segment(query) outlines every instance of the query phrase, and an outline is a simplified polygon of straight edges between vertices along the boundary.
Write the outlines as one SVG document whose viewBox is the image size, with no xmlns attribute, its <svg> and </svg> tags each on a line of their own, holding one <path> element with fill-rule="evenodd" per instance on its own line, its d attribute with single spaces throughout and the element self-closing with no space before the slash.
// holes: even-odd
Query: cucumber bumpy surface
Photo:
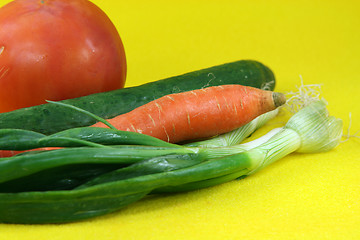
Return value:
<svg viewBox="0 0 360 240">
<path fill-rule="evenodd" d="M 187 91 L 212 86 L 231 84 L 237 84 L 270 90 L 274 90 L 275 84 L 275 78 L 273 73 L 268 67 L 257 61 L 251 60 L 241 60 L 191 72 L 185 74 L 147 83 L 139 86 L 110 91 L 62 101 L 93 113 L 103 118 L 111 118 L 130 111 L 153 100 L 169 94 Z M 71 128 L 91 125 L 95 123 L 94 119 L 84 114 L 80 114 L 74 110 L 70 109 L 50 103 L 40 105 L 21 109 L 5 113 L 0 113 L 0 128 L 14 128 L 30 130 L 45 134 L 52 134 L 67 129 Z"/>
</svg>

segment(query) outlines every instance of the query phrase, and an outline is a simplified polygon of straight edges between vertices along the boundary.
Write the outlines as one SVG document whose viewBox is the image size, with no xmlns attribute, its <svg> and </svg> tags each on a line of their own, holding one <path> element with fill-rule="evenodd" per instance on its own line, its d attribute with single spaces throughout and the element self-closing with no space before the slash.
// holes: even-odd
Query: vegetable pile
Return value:
<svg viewBox="0 0 360 240">
<path fill-rule="evenodd" d="M 275 115 L 277 110 L 261 115 L 242 127 L 210 139 L 183 145 L 173 144 L 139 133 L 102 128 L 87 127 L 68 130 L 47 136 L 27 130 L 4 129 L 0 142 L 0 147 L 24 149 L 42 146 L 71 146 L 71 147 L 48 151 L 30 152 L 7 158 L 0 159 L 0 221 L 8 223 L 56 223 L 76 221 L 93 217 L 116 211 L 150 194 L 156 194 L 187 191 L 208 187 L 251 175 L 272 163 L 293 152 L 309 153 L 327 151 L 338 145 L 342 131 L 342 121 L 328 115 L 325 103 L 319 100 L 310 104 L 293 115 L 284 127 L 275 129 L 258 139 L 244 144 L 238 144 L 241 141 Z"/>
<path fill-rule="evenodd" d="M 246 60 L 218 66 L 128 89 L 124 89 L 58 102 L 50 101 L 46 104 L 0 114 L 0 189 L 0 222 L 32 224 L 69 222 L 82 220 L 116 211 L 148 195 L 196 190 L 246 177 L 293 152 L 309 153 L 327 151 L 335 147 L 340 141 L 342 126 L 341 120 L 329 116 L 324 102 L 319 100 L 308 102 L 297 111 L 282 128 L 276 128 L 259 138 L 246 143 L 241 142 L 276 116 L 286 102 L 285 94 L 274 92 L 275 80 L 271 70 L 260 63 Z M 112 101 L 121 100 L 133 93 L 135 99 L 120 107 Z M 62 121 L 69 116 L 75 116 L 69 121 L 80 120 L 78 125 L 66 120 L 57 125 L 55 121 L 45 122 L 55 117 Z M 102 106 L 95 102 L 93 107 L 85 102 L 98 99 Z M 44 117 L 37 127 L 31 124 Z M 179 79 L 183 79 L 185 85 L 177 84 Z M 217 76 L 221 76 L 221 80 L 216 80 Z M 247 76 L 253 76 L 253 82 Z M 103 103 L 111 98 L 111 102 Z"/>
<path fill-rule="evenodd" d="M 212 186 L 248 176 L 293 152 L 306 153 L 329 151 L 338 145 L 342 132 L 342 121 L 329 115 L 324 101 L 312 99 L 297 109 L 283 127 L 274 129 L 257 139 L 243 144 L 244 140 L 278 114 L 279 110 L 289 103 L 284 93 L 274 92 L 275 80 L 273 72 L 260 62 L 249 60 L 238 61 L 208 68 L 130 88 L 124 88 L 126 69 L 125 54 L 121 40 L 115 28 L 103 12 L 87 0 L 59 1 L 16 0 L 0 9 L 0 119 L 0 222 L 32 224 L 73 222 L 114 212 L 148 195 L 188 191 Z"/>
</svg>

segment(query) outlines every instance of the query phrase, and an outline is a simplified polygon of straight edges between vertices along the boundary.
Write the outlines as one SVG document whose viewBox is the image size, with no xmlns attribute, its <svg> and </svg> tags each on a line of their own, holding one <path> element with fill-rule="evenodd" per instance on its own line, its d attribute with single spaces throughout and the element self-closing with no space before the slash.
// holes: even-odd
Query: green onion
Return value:
<svg viewBox="0 0 360 240">
<path fill-rule="evenodd" d="M 328 151 L 337 146 L 340 142 L 342 131 L 342 121 L 333 117 L 328 116 L 326 105 L 321 101 L 317 101 L 304 108 L 292 116 L 284 127 L 274 129 L 262 137 L 246 144 L 241 144 L 229 147 L 207 148 L 188 148 L 203 158 L 195 164 L 187 167 L 179 167 L 173 166 L 172 175 L 180 175 L 184 177 L 183 181 L 180 185 L 178 179 L 175 184 L 168 178 L 168 174 L 164 173 L 151 172 L 149 178 L 154 180 L 158 183 L 163 181 L 164 186 L 158 186 L 152 191 L 157 193 L 166 192 L 170 192 L 187 191 L 215 185 L 235 179 L 244 177 L 254 173 L 275 161 L 280 159 L 295 151 L 300 152 L 308 153 L 324 151 Z M 122 169 L 94 179 L 90 184 L 86 184 L 81 187 L 121 180 L 123 180 Z M 203 168 L 210 168 L 215 162 L 217 167 L 204 173 Z M 171 160 L 164 156 L 161 165 Z M 142 166 L 142 172 L 149 171 L 149 167 Z M 142 178 L 148 178 L 145 176 L 138 176 Z M 134 166 L 139 167 L 139 163 Z M 151 164 L 155 164 L 153 160 Z"/>
</svg>

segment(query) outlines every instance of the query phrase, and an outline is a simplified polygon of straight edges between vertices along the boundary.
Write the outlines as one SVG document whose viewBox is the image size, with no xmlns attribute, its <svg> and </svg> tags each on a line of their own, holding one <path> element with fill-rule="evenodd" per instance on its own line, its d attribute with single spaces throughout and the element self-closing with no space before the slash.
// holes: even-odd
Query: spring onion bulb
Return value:
<svg viewBox="0 0 360 240">
<path fill-rule="evenodd" d="M 224 162 L 236 159 L 241 162 L 247 162 L 241 168 L 237 168 L 232 171 L 228 169 L 222 174 L 214 171 L 214 175 L 209 174 L 201 180 L 176 186 L 165 187 L 156 190 L 156 192 L 168 192 L 187 191 L 215 185 L 238 178 L 242 178 L 252 174 L 293 152 L 308 153 L 322 152 L 331 150 L 339 144 L 342 136 L 342 120 L 329 116 L 324 102 L 319 100 L 312 103 L 300 110 L 292 116 L 284 127 L 280 129 L 269 139 L 263 143 L 249 150 L 241 152 L 237 154 L 220 157 Z"/>
<path fill-rule="evenodd" d="M 324 152 L 332 149 L 340 143 L 342 134 L 342 120 L 336 118 L 328 115 L 328 112 L 326 108 L 326 104 L 322 101 L 317 101 L 302 109 L 292 117 L 284 127 L 282 131 L 275 135 L 267 142 L 251 150 L 257 152 L 264 152 L 264 156 L 262 160 L 259 160 L 259 164 L 253 172 L 258 170 L 272 163 L 293 152 L 308 153 Z"/>
</svg>

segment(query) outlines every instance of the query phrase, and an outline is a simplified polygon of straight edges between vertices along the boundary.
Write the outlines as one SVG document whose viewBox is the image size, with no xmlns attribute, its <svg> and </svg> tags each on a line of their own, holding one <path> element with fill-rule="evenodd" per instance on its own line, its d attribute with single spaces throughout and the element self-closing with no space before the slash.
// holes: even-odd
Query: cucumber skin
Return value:
<svg viewBox="0 0 360 240">
<path fill-rule="evenodd" d="M 139 86 L 120 89 L 102 93 L 92 94 L 87 96 L 64 100 L 62 102 L 76 106 L 91 112 L 103 118 L 111 118 L 130 111 L 153 100 L 169 94 L 199 89 L 204 87 L 231 84 L 239 84 L 263 89 L 266 85 L 266 90 L 273 90 L 275 87 L 275 77 L 272 71 L 260 62 L 252 60 L 241 60 L 234 62 L 228 63 L 204 69 L 165 79 L 144 84 Z M 0 113 L 0 128 L 14 128 L 30 130 L 45 134 L 52 134 L 67 129 L 71 128 L 91 125 L 95 123 L 94 119 L 71 109 L 49 103 L 21 109 L 5 113 Z"/>
</svg>

